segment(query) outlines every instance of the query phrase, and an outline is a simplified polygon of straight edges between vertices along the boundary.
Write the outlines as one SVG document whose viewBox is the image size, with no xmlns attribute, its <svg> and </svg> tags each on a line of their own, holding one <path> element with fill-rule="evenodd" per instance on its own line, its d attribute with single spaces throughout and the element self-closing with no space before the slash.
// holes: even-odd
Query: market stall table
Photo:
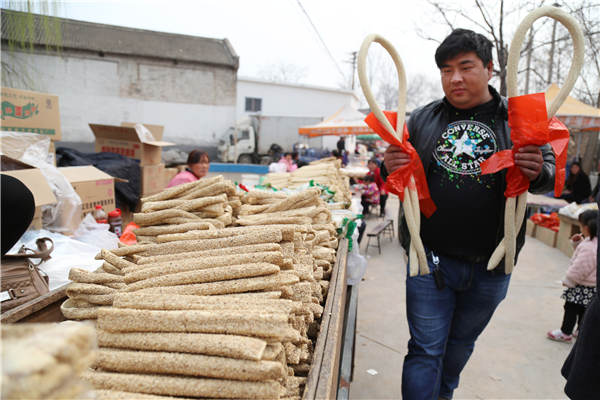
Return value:
<svg viewBox="0 0 600 400">
<path fill-rule="evenodd" d="M 560 250 L 565 254 L 570 257 L 572 256 L 574 250 L 571 244 L 570 238 L 575 234 L 580 232 L 578 220 L 568 216 L 559 213 L 560 224 L 557 239 L 557 243 L 556 247 Z"/>
<path fill-rule="evenodd" d="M 529 193 L 527 199 L 527 205 L 528 211 L 527 215 L 540 212 L 540 208 L 550 208 L 554 210 L 557 210 L 569 204 L 567 201 L 539 194 L 533 194 Z"/>
<path fill-rule="evenodd" d="M 67 299 L 66 290 L 68 284 L 66 284 L 28 302 L 5 312 L 0 315 L 0 323 L 30 322 L 34 322 L 38 323 L 43 322 L 58 322 L 66 320 L 60 310 L 60 305 Z"/>
</svg>

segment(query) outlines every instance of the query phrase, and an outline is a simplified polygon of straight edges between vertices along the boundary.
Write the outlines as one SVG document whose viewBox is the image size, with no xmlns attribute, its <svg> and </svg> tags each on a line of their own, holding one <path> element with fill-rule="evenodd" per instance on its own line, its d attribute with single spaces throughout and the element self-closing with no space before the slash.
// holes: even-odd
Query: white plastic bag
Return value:
<svg viewBox="0 0 600 400">
<path fill-rule="evenodd" d="M 287 168 L 285 164 L 277 162 L 272 162 L 274 163 L 269 164 L 269 172 L 272 173 L 283 173 L 287 172 Z"/>
<path fill-rule="evenodd" d="M 72 268 L 80 268 L 91 272 L 99 268 L 102 264 L 104 260 L 95 260 L 94 257 L 101 249 L 97 246 L 93 245 L 76 240 L 58 233 L 51 232 L 46 230 L 41 230 L 37 231 L 27 231 L 8 253 L 16 253 L 22 244 L 30 248 L 36 248 L 35 239 L 42 237 L 48 237 L 54 241 L 54 250 L 50 255 L 50 259 L 40 264 L 38 268 L 49 276 L 49 289 L 53 290 L 61 286 L 70 282 L 68 278 L 69 272 Z"/>
<path fill-rule="evenodd" d="M 119 239 L 114 233 L 109 231 L 110 225 L 108 224 L 99 224 L 89 212 L 82 221 L 75 233 L 73 238 L 79 241 L 101 248 L 108 250 L 118 248 Z"/>
<path fill-rule="evenodd" d="M 366 271 L 367 263 L 367 259 L 359 253 L 358 236 L 359 236 L 358 229 L 355 229 L 352 238 L 353 244 L 352 249 L 349 253 L 347 259 L 347 285 L 357 285 L 362 279 Z"/>
<path fill-rule="evenodd" d="M 38 168 L 45 177 L 57 200 L 56 204 L 49 205 L 42 207 L 42 219 L 44 227 L 52 231 L 70 235 L 80 226 L 82 210 L 81 205 L 81 199 L 65 176 L 52 164 L 47 162 L 50 143 L 50 139 L 44 140 L 32 139 L 34 143 L 25 149 L 17 149 L 19 142 L 39 136 L 31 133 L 3 132 L 1 134 L 3 146 L 2 152 L 8 155 L 19 156 L 18 160 Z"/>
</svg>

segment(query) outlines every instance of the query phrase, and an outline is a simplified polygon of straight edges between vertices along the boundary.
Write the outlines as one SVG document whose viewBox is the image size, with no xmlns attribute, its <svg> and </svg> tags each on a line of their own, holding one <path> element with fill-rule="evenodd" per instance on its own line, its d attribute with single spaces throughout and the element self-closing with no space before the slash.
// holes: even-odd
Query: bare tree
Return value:
<svg viewBox="0 0 600 400">
<path fill-rule="evenodd" d="M 33 88 L 35 84 L 33 79 L 28 74 L 21 59 L 15 56 L 19 53 L 39 51 L 54 52 L 59 51 L 62 47 L 62 27 L 58 19 L 48 15 L 59 15 L 62 3 L 58 0 L 17 1 L 13 0 L 1 0 L 2 51 L 3 55 L 1 62 L 2 80 L 2 86 Z M 44 38 L 45 46 L 36 45 L 40 38 Z"/>
<path fill-rule="evenodd" d="M 379 105 L 386 110 L 395 110 L 398 105 L 398 78 L 397 71 L 390 56 L 378 45 L 373 45 L 369 50 L 367 61 L 367 76 L 374 94 Z M 440 85 L 435 79 L 430 78 L 423 74 L 413 74 L 408 76 L 407 89 L 407 112 L 442 96 Z M 367 107 L 366 102 L 363 98 L 362 104 Z"/>
<path fill-rule="evenodd" d="M 298 65 L 281 62 L 280 63 L 267 65 L 263 66 L 258 73 L 258 76 L 268 81 L 284 83 L 300 83 L 307 75 L 307 67 Z"/>
<path fill-rule="evenodd" d="M 550 4 L 561 7 L 579 21 L 584 32 L 586 44 L 586 57 L 585 66 L 574 92 L 575 95 L 587 103 L 600 105 L 600 40 L 600 0 L 561 0 L 552 2 L 548 0 L 528 0 L 524 1 L 506 0 L 472 0 L 473 7 L 467 7 L 462 3 L 460 8 L 442 0 L 428 0 L 432 9 L 444 22 L 450 30 L 460 26 L 470 27 L 487 35 L 492 41 L 496 50 L 496 65 L 494 71 L 499 82 L 501 95 L 506 95 L 506 63 L 511 35 L 506 34 L 507 26 L 514 30 L 519 22 L 516 11 L 520 9 L 529 11 L 540 6 Z M 560 24 L 553 23 L 551 19 L 545 18 L 535 22 L 527 37 L 524 47 L 520 49 L 522 57 L 518 73 L 525 75 L 522 87 L 527 94 L 530 90 L 543 91 L 553 82 L 560 82 L 565 76 L 570 65 L 568 61 L 572 52 L 571 39 L 566 29 Z M 439 42 L 440 39 L 418 30 L 423 38 Z"/>
<path fill-rule="evenodd" d="M 580 100 L 600 108 L 600 7 L 600 1 L 591 2 L 582 1 L 581 4 L 575 5 L 570 4 L 565 4 L 565 8 L 579 20 L 585 37 L 586 54 L 584 66 L 580 79 L 580 84 L 575 89 L 575 94 Z"/>
<path fill-rule="evenodd" d="M 423 74 L 417 74 L 412 76 L 408 82 L 407 89 L 407 110 L 412 110 L 417 107 L 424 105 L 443 96 L 440 83 L 435 80 L 430 78 Z"/>
</svg>

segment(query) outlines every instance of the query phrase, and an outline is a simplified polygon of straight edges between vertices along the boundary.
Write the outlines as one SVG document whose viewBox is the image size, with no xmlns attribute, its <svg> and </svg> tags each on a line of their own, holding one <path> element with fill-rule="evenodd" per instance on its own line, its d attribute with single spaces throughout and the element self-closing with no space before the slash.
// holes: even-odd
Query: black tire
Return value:
<svg viewBox="0 0 600 400">
<path fill-rule="evenodd" d="M 239 156 L 237 162 L 240 164 L 253 164 L 254 162 L 252 155 L 248 154 L 243 154 Z"/>
<path fill-rule="evenodd" d="M 273 161 L 271 157 L 269 156 L 262 156 L 260 159 L 260 165 L 268 165 L 272 163 Z"/>
</svg>

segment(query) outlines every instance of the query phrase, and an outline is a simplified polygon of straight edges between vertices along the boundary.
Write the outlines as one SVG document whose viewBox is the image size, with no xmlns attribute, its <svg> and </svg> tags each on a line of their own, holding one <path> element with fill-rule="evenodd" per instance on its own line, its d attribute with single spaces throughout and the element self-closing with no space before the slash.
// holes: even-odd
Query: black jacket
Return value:
<svg viewBox="0 0 600 400">
<path fill-rule="evenodd" d="M 409 140 L 420 156 L 426 174 L 431 162 L 434 149 L 439 137 L 449 123 L 449 111 L 450 105 L 445 98 L 433 102 L 412 112 L 408 121 L 407 125 L 410 136 Z M 544 160 L 543 168 L 538 178 L 531 183 L 529 191 L 533 193 L 545 193 L 553 190 L 555 173 L 555 157 L 549 144 L 541 147 Z M 505 122 L 496 124 L 495 129 L 499 151 L 509 149 L 513 146 L 510 137 L 510 129 L 508 125 L 507 101 L 499 95 L 495 89 L 489 86 L 489 90 L 493 97 L 499 100 L 495 120 Z M 402 246 L 408 250 L 410 238 L 405 219 L 402 217 L 399 227 Z M 517 257 L 524 243 L 526 223 L 522 227 L 517 236 Z M 500 242 L 505 233 L 501 228 L 497 234 L 496 245 Z M 387 179 L 388 173 L 384 165 L 381 166 L 381 174 L 383 179 Z M 506 187 L 505 172 L 502 172 L 503 180 L 502 187 Z M 502 212 L 501 221 L 505 218 Z"/>
<path fill-rule="evenodd" d="M 600 392 L 600 339 L 600 296 L 598 290 L 593 300 L 588 306 L 585 313 L 583 321 L 580 325 L 579 334 L 577 340 L 565 362 L 562 368 L 561 373 L 567 380 L 564 390 L 570 399 L 577 400 L 598 399 Z M 597 259 L 597 288 L 600 287 L 600 256 Z M 596 200 L 600 207 L 600 195 L 597 194 Z M 598 242 L 598 252 L 600 255 L 600 242 Z M 600 214 L 598 217 L 598 226 L 600 226 Z"/>
<path fill-rule="evenodd" d="M 572 192 L 560 197 L 570 202 L 575 202 L 578 204 L 585 202 L 592 193 L 590 180 L 587 174 L 582 170 L 575 177 L 571 176 L 572 181 L 567 180 L 566 188 Z"/>
</svg>

